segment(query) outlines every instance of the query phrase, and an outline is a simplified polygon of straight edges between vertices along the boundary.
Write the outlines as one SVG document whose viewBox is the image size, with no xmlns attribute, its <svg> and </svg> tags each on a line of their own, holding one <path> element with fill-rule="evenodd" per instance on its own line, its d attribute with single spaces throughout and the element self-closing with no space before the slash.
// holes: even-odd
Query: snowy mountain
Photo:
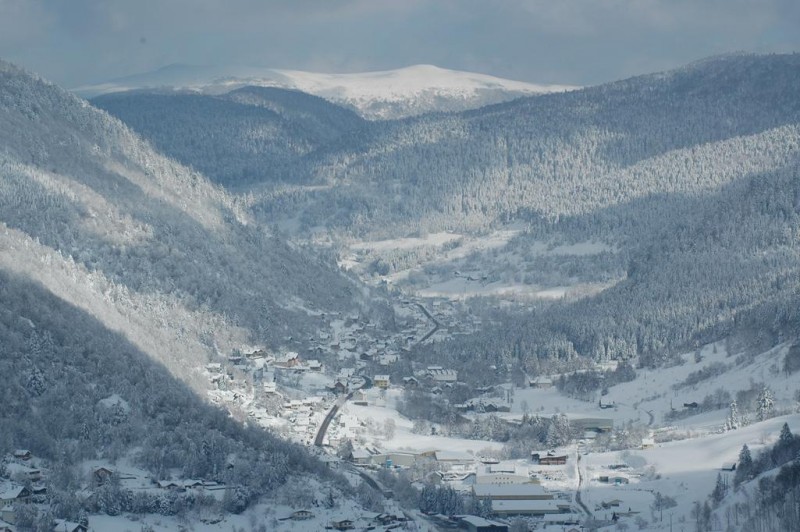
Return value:
<svg viewBox="0 0 800 532">
<path fill-rule="evenodd" d="M 246 86 L 278 87 L 298 90 L 321 97 L 355 110 L 364 117 L 373 120 L 395 119 L 430 112 L 467 110 L 532 95 L 571 90 L 576 87 L 559 85 L 540 85 L 503 79 L 487 75 L 444 69 L 430 65 L 417 65 L 395 70 L 362 73 L 332 74 L 299 71 L 242 67 L 211 67 L 180 65 L 171 65 L 152 72 L 122 78 L 104 83 L 79 87 L 73 90 L 84 97 L 91 98 L 99 95 L 138 89 L 170 88 L 216 94 Z"/>
</svg>

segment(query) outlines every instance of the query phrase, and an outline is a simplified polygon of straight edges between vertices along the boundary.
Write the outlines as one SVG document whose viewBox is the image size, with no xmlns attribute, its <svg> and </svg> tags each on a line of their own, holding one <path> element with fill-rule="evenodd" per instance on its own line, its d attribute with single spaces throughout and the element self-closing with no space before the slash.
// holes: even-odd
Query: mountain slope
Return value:
<svg viewBox="0 0 800 532">
<path fill-rule="evenodd" d="M 170 88 L 196 90 L 214 94 L 245 86 L 277 87 L 295 89 L 324 98 L 355 110 L 367 119 L 390 119 L 416 115 L 436 111 L 458 111 L 476 108 L 525 96 L 574 89 L 568 86 L 540 85 L 502 79 L 486 75 L 444 69 L 429 65 L 417 65 L 395 70 L 347 74 L 327 74 L 289 70 L 261 69 L 246 67 L 207 67 L 183 65 L 172 65 L 153 72 L 123 78 L 105 83 L 75 88 L 76 93 L 88 98 L 110 93 L 138 89 Z"/>
<path fill-rule="evenodd" d="M 0 61 L 0 213 L 0 373 L 5 381 L 0 396 L 0 456 L 16 448 L 29 448 L 48 466 L 48 493 L 56 516 L 76 520 L 85 509 L 116 515 L 120 512 L 176 514 L 193 509 L 239 512 L 256 499 L 271 493 L 293 475 L 314 475 L 338 490 L 350 489 L 303 450 L 262 431 L 246 427 L 196 394 L 209 386 L 202 366 L 247 345 L 280 346 L 290 326 L 293 333 L 316 331 L 315 311 L 369 311 L 359 286 L 329 265 L 296 249 L 252 222 L 234 200 L 198 174 L 159 154 L 117 120 L 67 92 L 9 64 Z M 229 487 L 224 501 L 146 493 L 135 496 L 114 483 L 97 490 L 89 502 L 76 498 L 85 481 L 79 472 L 82 461 L 98 459 L 107 464 L 118 460 L 141 467 L 155 480 L 176 475 L 217 481 Z"/>
<path fill-rule="evenodd" d="M 303 176 L 293 172 L 296 160 L 363 126 L 363 121 L 354 113 L 317 97 L 296 91 L 264 87 L 245 87 L 220 96 L 175 92 L 147 92 L 139 91 L 101 96 L 92 100 L 93 105 L 105 110 L 122 120 L 131 128 L 151 140 L 158 149 L 199 170 L 216 182 L 230 188 L 241 188 L 255 183 L 302 181 Z"/>
</svg>

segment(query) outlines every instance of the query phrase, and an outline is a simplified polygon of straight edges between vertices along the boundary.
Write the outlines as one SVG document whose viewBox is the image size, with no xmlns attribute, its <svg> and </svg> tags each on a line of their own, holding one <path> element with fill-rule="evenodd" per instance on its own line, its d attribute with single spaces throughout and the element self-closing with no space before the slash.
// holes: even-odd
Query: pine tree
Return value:
<svg viewBox="0 0 800 532">
<path fill-rule="evenodd" d="M 726 421 L 726 430 L 734 430 L 738 429 L 741 425 L 741 421 L 739 417 L 737 404 L 735 400 L 730 405 L 729 415 Z"/>
<path fill-rule="evenodd" d="M 794 436 L 789 428 L 788 423 L 784 423 L 782 427 L 778 442 L 778 445 L 782 447 L 787 447 L 791 446 L 794 440 Z"/>
<path fill-rule="evenodd" d="M 743 482 L 751 479 L 752 477 L 753 463 L 750 451 L 746 443 L 742 448 L 739 454 L 739 461 L 734 479 L 734 485 L 737 486 Z"/>
<path fill-rule="evenodd" d="M 719 472 L 718 474 L 715 487 L 711 495 L 714 507 L 718 506 L 727 494 L 728 488 L 727 484 Z"/>
<path fill-rule="evenodd" d="M 763 421 L 772 417 L 774 410 L 774 397 L 772 391 L 766 386 L 764 386 L 759 393 L 757 400 L 757 413 L 759 421 Z"/>
</svg>

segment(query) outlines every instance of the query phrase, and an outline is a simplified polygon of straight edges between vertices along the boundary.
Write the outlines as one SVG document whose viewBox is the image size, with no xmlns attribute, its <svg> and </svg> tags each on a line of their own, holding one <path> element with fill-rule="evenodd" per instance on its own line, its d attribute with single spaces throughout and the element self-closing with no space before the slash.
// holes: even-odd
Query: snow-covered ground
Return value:
<svg viewBox="0 0 800 532">
<path fill-rule="evenodd" d="M 650 522 L 648 530 L 669 530 L 669 515 L 672 514 L 673 528 L 685 522 L 684 530 L 694 529 L 690 514 L 695 501 L 704 502 L 712 491 L 723 464 L 727 462 L 735 462 L 743 445 L 747 444 L 755 456 L 762 448 L 775 442 L 784 423 L 788 423 L 794 433 L 800 432 L 800 413 L 773 418 L 732 431 L 679 441 L 658 444 L 652 449 L 588 454 L 581 457 L 582 472 L 585 477 L 581 498 L 591 511 L 603 503 L 618 498 L 621 502 L 619 506 L 597 511 L 596 517 L 602 518 L 614 512 L 627 511 L 629 507 Z M 656 491 L 675 499 L 677 507 L 664 511 L 664 520 L 655 522 L 650 509 Z M 602 483 L 597 480 L 601 476 L 621 476 L 629 479 L 629 484 Z M 607 466 L 619 464 L 629 466 L 621 469 L 612 469 Z M 733 475 L 724 471 L 723 475 Z"/>
</svg>

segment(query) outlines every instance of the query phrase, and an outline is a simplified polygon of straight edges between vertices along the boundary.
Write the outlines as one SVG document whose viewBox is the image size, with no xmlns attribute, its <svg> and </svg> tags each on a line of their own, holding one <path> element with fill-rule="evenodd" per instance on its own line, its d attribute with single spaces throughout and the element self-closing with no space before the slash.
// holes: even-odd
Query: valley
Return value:
<svg viewBox="0 0 800 532">
<path fill-rule="evenodd" d="M 79 89 L 84 99 L 7 62 L 0 66 L 0 185 L 0 376 L 0 530 L 135 530 L 396 530 L 572 530 L 776 530 L 797 524 L 795 471 L 800 429 L 800 306 L 800 60 L 796 54 L 732 54 L 590 88 L 542 87 L 425 66 L 368 74 L 323 75 L 289 70 L 181 67 Z"/>
</svg>

